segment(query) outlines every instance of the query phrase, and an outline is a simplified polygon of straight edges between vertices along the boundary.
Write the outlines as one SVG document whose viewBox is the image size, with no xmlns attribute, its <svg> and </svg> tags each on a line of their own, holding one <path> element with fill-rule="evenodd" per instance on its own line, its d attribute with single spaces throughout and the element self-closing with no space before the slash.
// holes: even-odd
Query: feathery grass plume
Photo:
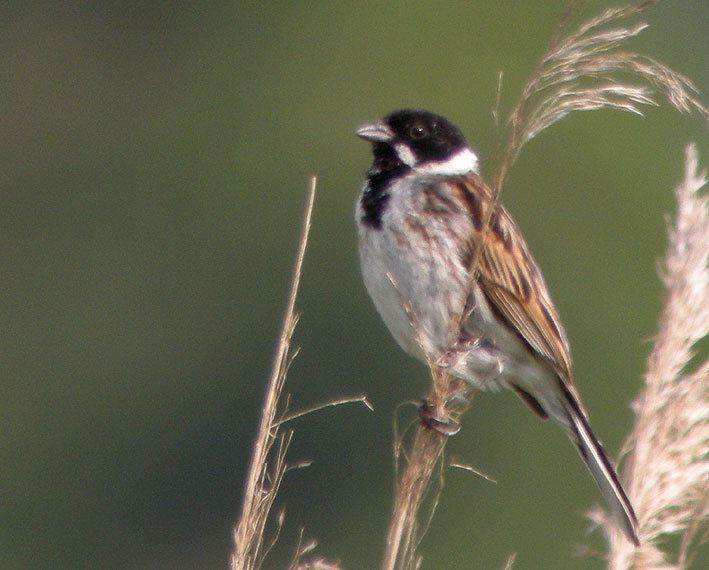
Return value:
<svg viewBox="0 0 709 570">
<path fill-rule="evenodd" d="M 635 17 L 654 2 L 643 2 L 639 5 L 609 8 L 596 17 L 582 23 L 573 31 L 567 31 L 569 20 L 575 9 L 576 2 L 571 2 L 556 34 L 546 52 L 524 86 L 521 95 L 508 120 L 507 142 L 495 176 L 494 191 L 500 193 L 507 172 L 516 159 L 524 145 L 545 129 L 573 112 L 606 109 L 615 109 L 642 115 L 642 105 L 658 105 L 652 96 L 659 93 L 669 104 L 682 113 L 697 112 L 709 125 L 709 109 L 698 100 L 696 88 L 689 79 L 650 57 L 623 49 L 626 43 L 647 28 L 646 23 L 627 24 L 619 22 Z M 619 80 L 621 76 L 632 81 L 639 81 L 638 85 Z"/>
<path fill-rule="evenodd" d="M 709 360 L 690 372 L 684 372 L 693 356 L 693 346 L 709 334 L 709 197 L 698 192 L 706 183 L 706 171 L 699 173 L 696 149 L 691 144 L 687 147 L 684 180 L 674 189 L 679 207 L 674 225 L 668 228 L 669 244 L 661 276 L 667 292 L 653 348 L 649 357 L 644 389 L 634 404 L 636 415 L 635 425 L 626 443 L 627 487 L 639 520 L 640 548 L 634 549 L 621 537 L 603 512 L 595 511 L 590 516 L 602 524 L 610 543 L 609 568 L 613 570 L 683 570 L 690 567 L 693 551 L 709 523 Z M 662 551 L 662 542 L 671 536 L 679 537 L 679 551 L 674 558 Z"/>
<path fill-rule="evenodd" d="M 308 191 L 302 229 L 285 312 L 263 404 L 260 425 L 254 444 L 244 490 L 241 515 L 233 533 L 235 546 L 231 559 L 231 570 L 257 570 L 261 565 L 265 556 L 277 538 L 284 519 L 282 511 L 277 518 L 275 535 L 270 542 L 266 541 L 266 526 L 277 493 L 287 468 L 285 456 L 293 434 L 292 429 L 282 430 L 282 423 L 276 420 L 280 398 L 289 366 L 295 356 L 290 350 L 291 341 L 298 319 L 295 310 L 295 305 L 312 216 L 316 185 L 316 178 L 312 176 Z"/>
</svg>

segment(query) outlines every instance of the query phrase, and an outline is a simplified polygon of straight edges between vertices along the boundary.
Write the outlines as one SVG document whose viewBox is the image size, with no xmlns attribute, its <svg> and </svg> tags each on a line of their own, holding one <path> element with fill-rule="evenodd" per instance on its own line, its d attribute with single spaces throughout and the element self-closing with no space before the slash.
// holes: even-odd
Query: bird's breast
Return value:
<svg viewBox="0 0 709 570">
<path fill-rule="evenodd" d="M 445 184 L 437 183 L 420 184 L 406 179 L 391 187 L 390 198 L 382 215 L 382 223 L 379 229 L 359 222 L 359 246 L 361 266 L 365 285 L 377 309 L 397 342 L 408 352 L 420 358 L 435 359 L 457 340 L 459 320 L 468 296 L 469 276 L 464 261 L 468 240 L 472 230 L 472 222 L 469 215 L 456 201 L 456 197 Z"/>
</svg>

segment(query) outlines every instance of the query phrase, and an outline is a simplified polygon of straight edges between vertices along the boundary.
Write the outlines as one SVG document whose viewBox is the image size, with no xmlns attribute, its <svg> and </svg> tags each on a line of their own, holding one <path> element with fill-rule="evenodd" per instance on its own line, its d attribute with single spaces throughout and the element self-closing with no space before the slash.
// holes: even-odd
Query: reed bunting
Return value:
<svg viewBox="0 0 709 570">
<path fill-rule="evenodd" d="M 637 517 L 603 448 L 592 431 L 573 382 L 568 341 L 541 274 L 517 226 L 479 175 L 478 160 L 459 129 L 441 116 L 418 110 L 399 110 L 379 121 L 359 127 L 355 134 L 372 143 L 374 159 L 356 208 L 360 260 L 364 283 L 389 331 L 405 351 L 481 389 L 510 388 L 541 418 L 550 417 L 563 428 L 577 448 L 625 534 L 637 546 Z"/>
</svg>

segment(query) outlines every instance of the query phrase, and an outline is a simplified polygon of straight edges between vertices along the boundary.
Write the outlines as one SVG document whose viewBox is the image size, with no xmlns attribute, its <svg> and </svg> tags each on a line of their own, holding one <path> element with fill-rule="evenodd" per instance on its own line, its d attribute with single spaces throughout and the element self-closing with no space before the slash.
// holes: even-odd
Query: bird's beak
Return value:
<svg viewBox="0 0 709 570">
<path fill-rule="evenodd" d="M 363 125 L 354 130 L 356 135 L 366 140 L 373 142 L 390 142 L 393 138 L 393 133 L 389 127 L 383 122 L 376 122 Z"/>
</svg>

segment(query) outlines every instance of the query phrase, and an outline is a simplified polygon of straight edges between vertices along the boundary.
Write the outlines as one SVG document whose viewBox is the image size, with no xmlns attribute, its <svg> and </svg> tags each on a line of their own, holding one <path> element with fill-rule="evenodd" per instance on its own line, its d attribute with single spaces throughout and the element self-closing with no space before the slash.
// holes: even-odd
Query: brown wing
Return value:
<svg viewBox="0 0 709 570">
<path fill-rule="evenodd" d="M 568 343 L 559 318 L 553 306 L 541 274 L 517 226 L 501 205 L 497 204 L 489 222 L 489 229 L 483 233 L 482 222 L 492 203 L 491 192 L 479 176 L 469 175 L 463 180 L 469 194 L 467 199 L 477 202 L 471 212 L 474 219 L 475 234 L 471 240 L 471 261 L 477 261 L 478 281 L 487 297 L 501 314 L 533 349 L 550 360 L 564 380 L 571 382 L 571 361 Z M 483 248 L 475 255 L 479 246 Z"/>
</svg>

